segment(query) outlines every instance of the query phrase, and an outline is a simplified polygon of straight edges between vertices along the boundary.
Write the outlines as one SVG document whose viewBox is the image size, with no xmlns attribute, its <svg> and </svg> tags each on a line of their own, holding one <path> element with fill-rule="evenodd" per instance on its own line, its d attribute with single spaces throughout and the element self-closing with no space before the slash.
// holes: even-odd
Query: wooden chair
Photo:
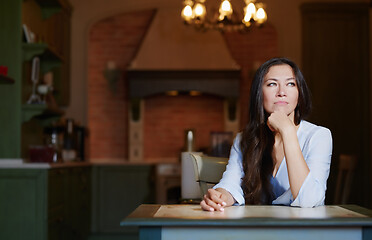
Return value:
<svg viewBox="0 0 372 240">
<path fill-rule="evenodd" d="M 228 160 L 228 158 L 216 157 L 207 156 L 203 155 L 199 155 L 190 153 L 192 157 L 193 161 L 195 176 L 196 181 L 199 182 L 200 189 L 201 193 L 201 199 L 210 187 L 210 185 L 214 185 L 219 182 L 222 177 L 223 172 L 225 171 Z"/>
<path fill-rule="evenodd" d="M 357 160 L 356 156 L 352 155 L 342 154 L 340 154 L 339 159 L 338 173 L 336 185 L 336 189 L 334 201 L 334 204 L 347 204 L 347 203 L 349 196 L 351 187 L 353 175 Z"/>
</svg>

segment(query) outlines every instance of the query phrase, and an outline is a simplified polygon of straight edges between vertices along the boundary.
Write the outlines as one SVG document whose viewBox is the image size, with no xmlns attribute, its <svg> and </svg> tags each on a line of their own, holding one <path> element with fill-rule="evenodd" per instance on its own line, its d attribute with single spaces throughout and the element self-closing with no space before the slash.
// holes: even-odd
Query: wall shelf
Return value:
<svg viewBox="0 0 372 240">
<path fill-rule="evenodd" d="M 23 60 L 26 61 L 30 61 L 33 57 L 38 56 L 40 56 L 41 63 L 40 64 L 40 69 L 42 73 L 45 73 L 52 70 L 52 69 L 56 67 L 60 67 L 62 63 L 61 58 L 61 56 L 56 53 L 56 52 L 49 48 L 47 44 L 43 43 L 23 43 L 22 47 L 23 49 Z"/>
<path fill-rule="evenodd" d="M 47 0 L 36 0 L 41 9 L 41 13 L 42 17 L 44 20 L 49 18 L 53 15 L 61 11 L 62 9 L 62 7 L 59 1 L 57 0 L 51 0 L 53 1 Z"/>
<path fill-rule="evenodd" d="M 9 69 L 8 76 L 0 76 L 0 95 L 3 99 L 2 110 L 0 114 L 0 123 L 7 126 L 1 131 L 0 144 L 0 158 L 20 158 L 26 155 L 28 150 L 26 144 L 38 143 L 39 131 L 46 123 L 61 117 L 61 111 L 51 109 L 69 105 L 70 87 L 70 57 L 71 19 L 72 7 L 67 0 L 18 0 L 16 1 L 0 1 L 0 29 L 5 30 L 0 32 L 1 43 L 0 48 L 0 63 Z M 49 92 L 55 101 L 49 101 L 50 105 L 43 105 L 39 104 L 29 105 L 25 104 L 30 96 L 32 85 L 29 80 L 32 73 L 32 59 L 37 55 L 40 59 L 40 69 L 39 80 L 43 79 L 44 72 L 52 72 L 47 77 L 53 80 L 53 92 Z M 26 43 L 22 27 L 24 23 L 35 35 L 35 43 Z M 28 121 L 32 119 L 37 121 Z"/>
<path fill-rule="evenodd" d="M 61 61 L 55 60 L 53 61 L 45 61 L 41 62 L 41 72 L 44 74 L 50 71 L 54 68 L 60 67 L 61 65 Z"/>
<path fill-rule="evenodd" d="M 46 50 L 48 46 L 47 44 L 43 43 L 23 43 L 22 45 L 23 55 L 23 59 L 24 61 L 28 61 L 32 59 L 34 57 L 43 54 Z"/>
<path fill-rule="evenodd" d="M 55 120 L 60 118 L 64 113 L 65 112 L 58 108 L 55 108 L 49 107 L 45 104 L 24 104 L 22 107 L 22 122 L 26 122 L 32 119 L 32 118 L 36 118 L 42 122 L 47 124 L 51 121 L 55 121 Z"/>
<path fill-rule="evenodd" d="M 28 121 L 35 116 L 42 114 L 43 112 L 47 107 L 47 105 L 43 104 L 25 104 L 23 105 L 22 106 L 22 122 L 26 122 Z"/>
<path fill-rule="evenodd" d="M 14 82 L 14 79 L 10 78 L 11 77 L 5 76 L 0 74 L 0 84 L 14 84 L 15 80 Z"/>
</svg>

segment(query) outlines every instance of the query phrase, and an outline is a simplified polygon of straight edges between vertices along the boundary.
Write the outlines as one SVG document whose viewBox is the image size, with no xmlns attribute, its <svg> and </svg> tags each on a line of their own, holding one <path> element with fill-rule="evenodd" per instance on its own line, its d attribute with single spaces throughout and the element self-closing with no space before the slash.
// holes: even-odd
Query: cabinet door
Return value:
<svg viewBox="0 0 372 240">
<path fill-rule="evenodd" d="M 65 193 L 66 220 L 69 227 L 70 235 L 68 239 L 86 239 L 86 237 L 89 233 L 90 229 L 91 197 L 91 180 L 90 167 L 75 167 L 69 169 L 68 176 L 68 181 L 66 182 Z"/>
<path fill-rule="evenodd" d="M 108 233 L 113 233 L 124 232 L 128 230 L 120 226 L 120 221 L 129 214 L 142 203 L 153 203 L 155 198 L 154 185 L 154 181 L 151 181 L 153 167 L 149 166 L 106 166 L 104 167 L 93 167 L 93 194 L 93 220 L 92 224 L 93 232 Z"/>
<path fill-rule="evenodd" d="M 48 203 L 48 238 L 51 239 L 70 239 L 68 240 L 86 239 L 89 232 L 90 222 L 90 187 L 91 183 L 90 178 L 90 167 L 73 167 L 69 168 L 58 168 L 49 170 Z"/>
<path fill-rule="evenodd" d="M 47 219 L 46 204 L 47 206 L 46 195 L 46 187 L 47 177 L 46 170 L 36 170 L 4 169 L 0 169 L 0 239 L 23 240 L 23 239 L 34 240 L 46 240 L 47 227 L 45 219 Z"/>
<path fill-rule="evenodd" d="M 48 171 L 48 239 L 69 239 L 67 238 L 70 234 L 70 228 L 66 216 L 66 209 L 65 191 L 67 183 L 68 177 L 69 168 L 56 168 Z"/>
</svg>

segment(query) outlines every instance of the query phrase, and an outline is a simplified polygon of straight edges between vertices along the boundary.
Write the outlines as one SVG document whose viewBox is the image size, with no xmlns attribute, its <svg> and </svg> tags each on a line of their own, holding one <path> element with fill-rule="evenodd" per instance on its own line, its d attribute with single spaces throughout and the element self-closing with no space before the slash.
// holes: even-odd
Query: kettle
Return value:
<svg viewBox="0 0 372 240">
<path fill-rule="evenodd" d="M 46 146 L 51 147 L 54 151 L 53 158 L 53 162 L 62 162 L 61 152 L 63 141 L 63 132 L 64 128 L 59 126 L 51 126 L 53 127 L 48 127 L 44 128 L 44 143 Z"/>
</svg>

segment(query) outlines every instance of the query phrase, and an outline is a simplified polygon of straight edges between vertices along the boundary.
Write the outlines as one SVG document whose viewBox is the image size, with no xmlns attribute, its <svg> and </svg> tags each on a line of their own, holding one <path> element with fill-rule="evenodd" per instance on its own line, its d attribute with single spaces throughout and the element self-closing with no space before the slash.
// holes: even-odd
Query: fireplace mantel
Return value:
<svg viewBox="0 0 372 240">
<path fill-rule="evenodd" d="M 177 91 L 182 92 L 197 91 L 208 94 L 211 94 L 225 98 L 239 98 L 240 70 L 127 70 L 127 77 L 129 84 L 129 94 L 130 98 L 144 98 L 152 95 L 164 93 L 170 91 Z"/>
</svg>

